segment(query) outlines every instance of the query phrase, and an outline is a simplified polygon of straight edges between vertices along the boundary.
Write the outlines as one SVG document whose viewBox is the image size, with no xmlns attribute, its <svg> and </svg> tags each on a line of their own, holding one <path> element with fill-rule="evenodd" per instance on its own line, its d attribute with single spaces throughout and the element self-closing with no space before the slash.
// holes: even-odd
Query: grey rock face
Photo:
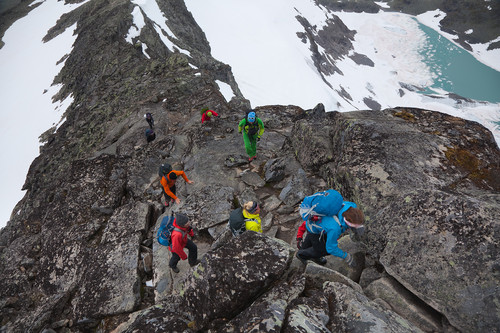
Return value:
<svg viewBox="0 0 500 333">
<path fill-rule="evenodd" d="M 258 159 L 250 164 L 244 157 L 243 139 L 235 130 L 249 104 L 240 93 L 228 66 L 211 58 L 209 45 L 180 0 L 161 3 L 168 25 L 177 36 L 176 46 L 190 51 L 191 56 L 165 48 L 150 21 L 132 46 L 123 39 L 131 25 L 131 2 L 91 0 L 65 16 L 46 35 L 51 38 L 78 21 L 78 38 L 56 83 L 64 83 L 59 100 L 72 93 L 76 102 L 67 109 L 67 121 L 55 132 L 46 132 L 47 142 L 31 166 L 25 184 L 26 195 L 17 205 L 11 220 L 0 232 L 0 330 L 10 332 L 70 331 L 161 332 L 231 331 L 290 332 L 307 329 L 312 332 L 337 332 L 498 331 L 499 314 L 498 267 L 500 152 L 489 131 L 475 123 L 431 111 L 405 108 L 344 113 L 326 112 L 320 103 L 313 111 L 293 106 L 262 106 L 255 109 L 267 128 L 258 147 Z M 341 259 L 328 256 L 324 268 L 309 262 L 306 267 L 295 258 L 295 236 L 301 221 L 296 209 L 304 196 L 329 188 L 338 189 L 347 200 L 356 202 L 365 214 L 367 234 L 357 244 L 342 236 L 338 246 L 354 255 L 360 266 L 351 270 Z M 162 217 L 173 212 L 184 212 L 191 218 L 201 263 L 192 268 L 181 260 L 178 275 L 168 269 L 169 251 L 154 239 Z M 261 216 L 266 234 L 246 233 L 234 239 L 226 226 L 229 212 L 247 199 L 262 202 Z M 176 187 L 181 203 L 163 207 L 157 167 L 165 161 L 186 172 L 192 185 L 179 178 Z M 148 144 L 144 140 L 144 112 L 154 113 L 156 140 Z M 222 115 L 208 126 L 200 125 L 200 108 L 208 106 Z M 229 83 L 236 97 L 227 102 L 221 95 L 215 80 Z M 149 59 L 135 45 L 139 42 L 148 45 Z"/>
<path fill-rule="evenodd" d="M 367 242 L 369 252 L 377 255 L 387 272 L 414 294 L 445 315 L 452 325 L 466 332 L 478 326 L 483 330 L 495 330 L 495 322 L 487 308 L 491 306 L 490 300 L 499 298 L 499 293 L 492 290 L 498 281 L 494 258 L 499 254 L 492 240 L 498 237 L 499 225 L 494 216 L 499 214 L 499 150 L 490 133 L 473 123 L 439 113 L 410 109 L 397 109 L 374 113 L 347 113 L 339 115 L 328 115 L 309 126 L 300 121 L 294 126 L 303 134 L 292 139 L 298 155 L 310 170 L 317 170 L 347 197 L 361 204 L 368 218 L 367 225 L 370 231 Z M 321 121 L 324 128 L 337 128 L 333 131 L 326 131 L 322 142 L 329 142 L 337 153 L 318 168 L 308 142 L 301 139 L 305 133 L 312 132 Z M 471 311 L 473 306 L 479 311 Z"/>
</svg>

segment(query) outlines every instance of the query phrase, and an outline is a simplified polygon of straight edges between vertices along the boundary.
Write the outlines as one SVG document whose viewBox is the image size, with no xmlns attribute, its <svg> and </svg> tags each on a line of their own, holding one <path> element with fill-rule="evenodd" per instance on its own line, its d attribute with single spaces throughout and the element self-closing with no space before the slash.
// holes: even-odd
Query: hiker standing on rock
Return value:
<svg viewBox="0 0 500 333">
<path fill-rule="evenodd" d="M 260 141 L 261 136 L 264 132 L 264 125 L 261 119 L 257 117 L 255 111 L 250 110 L 247 114 L 245 118 L 240 121 L 238 127 L 238 132 L 241 133 L 243 132 L 243 138 L 245 146 L 246 152 L 249 156 L 249 162 L 257 158 L 256 152 L 257 148 L 257 141 Z"/>
<path fill-rule="evenodd" d="M 307 260 L 312 260 L 320 263 L 320 258 L 330 254 L 345 260 L 350 267 L 355 267 L 354 259 L 351 254 L 345 252 L 338 247 L 338 240 L 343 233 L 350 229 L 359 234 L 363 233 L 364 216 L 362 212 L 355 203 L 343 200 L 342 196 L 336 190 L 330 190 L 323 192 L 319 192 L 305 198 L 301 204 L 299 211 L 304 222 L 308 234 L 301 244 L 301 248 L 296 255 L 305 265 Z"/>
<path fill-rule="evenodd" d="M 171 245 L 169 249 L 172 254 L 169 262 L 169 266 L 175 273 L 179 273 L 179 269 L 177 266 L 178 261 L 188 259 L 189 265 L 192 267 L 196 265 L 200 262 L 197 257 L 197 245 L 187 236 L 194 237 L 194 232 L 190 224 L 189 218 L 185 215 L 177 212 L 173 224 L 174 228 L 171 235 Z M 189 252 L 189 256 L 184 252 L 184 248 L 187 248 Z"/>
<path fill-rule="evenodd" d="M 153 129 L 154 127 L 154 121 L 153 117 L 151 113 L 147 113 L 143 116 L 145 117 L 147 122 L 148 122 L 150 129 Z"/>
<path fill-rule="evenodd" d="M 205 108 L 201 111 L 203 112 L 202 114 L 201 121 L 202 125 L 205 121 L 210 121 L 213 116 L 215 117 L 219 117 L 219 114 L 214 111 L 207 108 Z"/>
<path fill-rule="evenodd" d="M 172 170 L 165 176 L 161 177 L 160 181 L 162 186 L 163 194 L 166 200 L 165 205 L 167 208 L 170 204 L 170 201 L 175 201 L 175 203 L 180 204 L 180 199 L 176 195 L 176 186 L 175 186 L 178 176 L 182 176 L 182 178 L 189 184 L 195 183 L 188 179 L 184 171 L 178 170 Z"/>
<path fill-rule="evenodd" d="M 262 233 L 261 220 L 260 215 L 259 217 L 260 211 L 260 207 L 256 201 L 249 201 L 243 205 L 243 208 L 242 212 L 245 219 L 245 226 L 246 230 L 249 230 L 257 232 Z"/>
</svg>

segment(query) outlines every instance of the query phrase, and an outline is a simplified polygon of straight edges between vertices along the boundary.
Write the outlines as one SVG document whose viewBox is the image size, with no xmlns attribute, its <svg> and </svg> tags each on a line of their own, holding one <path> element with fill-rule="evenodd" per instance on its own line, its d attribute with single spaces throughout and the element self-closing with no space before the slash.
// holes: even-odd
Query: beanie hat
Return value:
<svg viewBox="0 0 500 333">
<path fill-rule="evenodd" d="M 176 213 L 175 217 L 175 221 L 178 226 L 181 227 L 185 226 L 189 221 L 189 219 L 185 214 L 177 213 Z"/>
<path fill-rule="evenodd" d="M 244 206 L 248 207 L 245 209 L 250 213 L 252 214 L 255 213 L 258 207 L 258 203 L 255 201 L 250 201 Z"/>
<path fill-rule="evenodd" d="M 254 111 L 250 111 L 252 112 L 249 112 L 247 117 L 248 121 L 252 123 L 254 122 L 256 117 L 256 113 Z"/>
<path fill-rule="evenodd" d="M 168 174 L 168 178 L 171 180 L 176 180 L 177 178 L 177 174 L 173 172 L 171 172 Z"/>
<path fill-rule="evenodd" d="M 207 116 L 210 117 L 212 117 L 212 112 L 208 111 L 210 112 L 207 112 Z"/>
</svg>

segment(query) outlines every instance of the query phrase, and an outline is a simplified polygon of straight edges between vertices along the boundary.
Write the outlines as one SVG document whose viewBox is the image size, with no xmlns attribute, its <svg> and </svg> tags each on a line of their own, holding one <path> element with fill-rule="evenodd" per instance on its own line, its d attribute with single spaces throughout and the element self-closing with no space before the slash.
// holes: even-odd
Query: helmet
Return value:
<svg viewBox="0 0 500 333">
<path fill-rule="evenodd" d="M 256 113 L 253 111 L 251 112 L 249 112 L 247 118 L 249 122 L 253 123 L 255 121 L 256 117 Z"/>
<path fill-rule="evenodd" d="M 212 117 L 212 112 L 207 112 L 207 116 L 210 117 Z"/>
</svg>

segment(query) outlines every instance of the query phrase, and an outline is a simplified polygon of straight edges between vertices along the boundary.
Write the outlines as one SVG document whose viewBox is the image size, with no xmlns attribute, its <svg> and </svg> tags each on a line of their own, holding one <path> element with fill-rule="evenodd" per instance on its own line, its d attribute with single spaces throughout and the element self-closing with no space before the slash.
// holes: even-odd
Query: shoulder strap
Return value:
<svg viewBox="0 0 500 333">
<path fill-rule="evenodd" d="M 173 227 L 175 228 L 171 231 L 176 231 L 180 232 L 183 236 L 187 233 L 186 232 L 176 227 Z"/>
<path fill-rule="evenodd" d="M 333 216 L 333 218 L 341 228 L 342 230 L 342 226 L 339 220 L 338 216 L 334 215 L 336 216 Z"/>
</svg>

